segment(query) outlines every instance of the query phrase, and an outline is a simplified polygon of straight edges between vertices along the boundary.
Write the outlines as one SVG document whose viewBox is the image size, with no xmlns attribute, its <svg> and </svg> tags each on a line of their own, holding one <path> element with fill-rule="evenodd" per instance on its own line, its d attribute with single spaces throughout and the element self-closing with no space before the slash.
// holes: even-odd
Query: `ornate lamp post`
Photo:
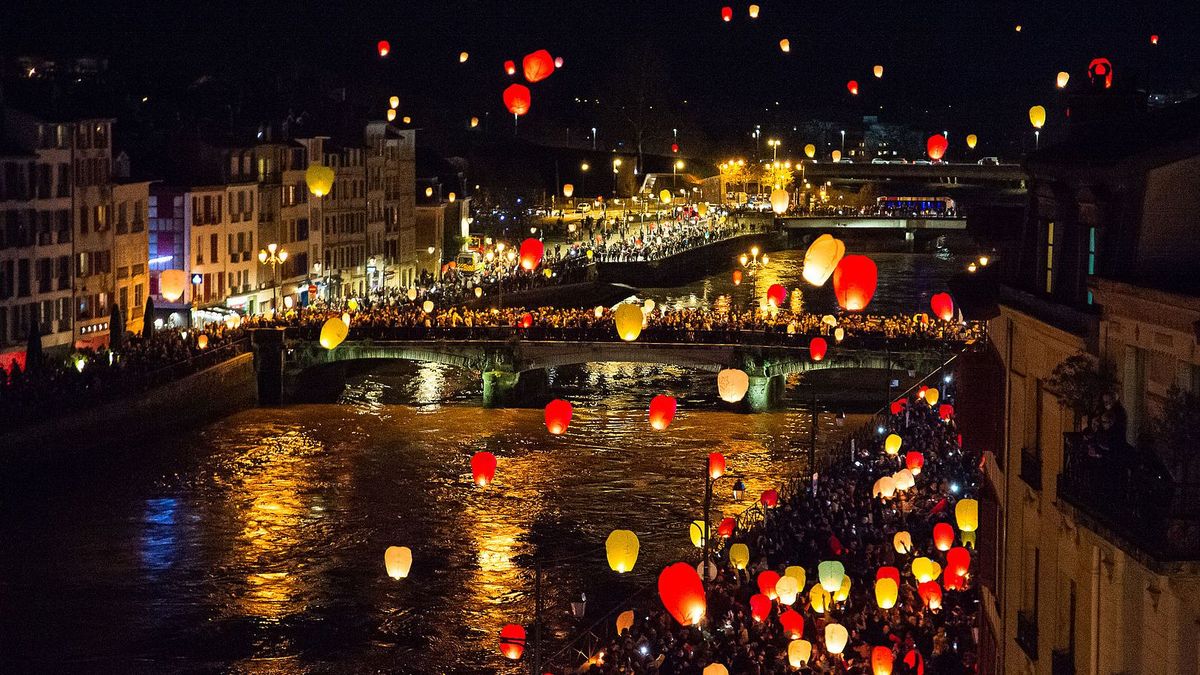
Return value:
<svg viewBox="0 0 1200 675">
<path fill-rule="evenodd" d="M 273 291 L 272 310 L 277 310 L 279 285 L 278 267 L 284 263 L 288 258 L 288 254 L 286 250 L 280 247 L 275 243 L 270 243 L 266 249 L 260 250 L 258 257 L 261 264 L 270 264 L 272 271 L 272 287 Z"/>
<path fill-rule="evenodd" d="M 769 262 L 769 256 L 764 252 L 760 257 L 760 252 L 759 247 L 755 246 L 751 248 L 748 254 L 742 254 L 739 260 L 741 264 L 745 269 L 752 282 L 752 294 L 750 306 L 752 309 L 752 303 L 757 297 L 757 278 L 759 271 L 765 268 Z"/>
</svg>

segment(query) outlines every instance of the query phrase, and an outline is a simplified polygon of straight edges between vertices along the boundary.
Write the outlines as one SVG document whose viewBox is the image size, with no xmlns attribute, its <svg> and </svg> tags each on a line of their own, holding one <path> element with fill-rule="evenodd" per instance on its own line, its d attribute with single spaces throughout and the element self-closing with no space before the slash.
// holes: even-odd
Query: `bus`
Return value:
<svg viewBox="0 0 1200 675">
<path fill-rule="evenodd" d="M 877 198 L 877 208 L 881 211 L 889 211 L 902 213 L 938 216 L 953 215 L 957 210 L 953 199 L 946 197 L 914 196 L 882 196 Z"/>
</svg>

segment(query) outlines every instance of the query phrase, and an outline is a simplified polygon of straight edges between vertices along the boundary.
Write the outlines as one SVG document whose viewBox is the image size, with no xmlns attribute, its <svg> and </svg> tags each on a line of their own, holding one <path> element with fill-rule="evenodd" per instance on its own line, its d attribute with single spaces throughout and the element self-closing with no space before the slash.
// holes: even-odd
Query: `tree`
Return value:
<svg viewBox="0 0 1200 675">
<path fill-rule="evenodd" d="M 1116 379 L 1111 364 L 1107 362 L 1099 362 L 1088 354 L 1076 354 L 1065 359 L 1055 367 L 1046 387 L 1053 393 L 1073 412 L 1076 425 L 1086 416 L 1094 415 L 1103 406 L 1103 395 L 1116 392 Z"/>
<path fill-rule="evenodd" d="M 125 330 L 124 313 L 119 305 L 114 302 L 110 314 L 110 340 L 109 347 L 112 352 L 120 351 L 123 345 L 125 334 Z"/>
<path fill-rule="evenodd" d="M 147 298 L 146 304 L 143 317 L 143 327 L 142 336 L 146 339 L 153 337 L 154 329 L 154 316 L 155 308 L 153 298 Z"/>
<path fill-rule="evenodd" d="M 611 77 L 606 88 L 604 110 L 613 125 L 622 126 L 629 130 L 632 143 L 637 153 L 637 169 L 644 173 L 643 154 L 646 144 L 655 140 L 667 140 L 670 136 L 670 102 L 676 97 L 671 95 L 672 84 L 659 52 L 647 41 L 639 47 L 631 46 L 621 51 L 627 62 L 623 68 L 611 68 Z"/>
<path fill-rule="evenodd" d="M 1151 424 L 1155 448 L 1177 482 L 1194 482 L 1195 461 L 1200 448 L 1200 395 L 1172 386 L 1162 407 L 1161 415 Z"/>
<path fill-rule="evenodd" d="M 760 172 L 760 182 L 764 187 L 769 186 L 773 189 L 778 188 L 788 190 L 794 182 L 794 170 L 787 164 L 776 162 L 761 165 Z"/>
<path fill-rule="evenodd" d="M 43 360 L 42 338 L 39 325 L 37 321 L 31 321 L 29 331 L 26 352 L 26 372 L 35 372 L 39 370 L 42 364 Z"/>
</svg>

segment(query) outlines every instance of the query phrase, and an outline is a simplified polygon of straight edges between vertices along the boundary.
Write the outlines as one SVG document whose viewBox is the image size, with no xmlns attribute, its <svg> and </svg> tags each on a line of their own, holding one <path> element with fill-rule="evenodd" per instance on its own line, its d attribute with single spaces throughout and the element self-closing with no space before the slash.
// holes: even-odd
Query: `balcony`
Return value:
<svg viewBox="0 0 1200 675">
<path fill-rule="evenodd" d="M 1038 657 L 1038 630 L 1036 614 L 1030 611 L 1018 610 L 1016 620 L 1017 624 L 1016 629 L 1015 641 L 1032 661 L 1036 661 Z"/>
<path fill-rule="evenodd" d="M 1092 521 L 1089 526 L 1120 544 L 1128 544 L 1154 561 L 1165 562 L 1200 559 L 1200 483 L 1176 482 L 1153 453 L 1125 446 L 1100 452 L 1080 433 L 1064 433 L 1064 468 L 1058 479 L 1058 494 L 1060 499 L 1077 510 L 1081 516 Z"/>
<path fill-rule="evenodd" d="M 1051 675 L 1075 675 L 1075 663 L 1073 650 L 1067 649 L 1054 649 L 1051 654 Z"/>
<path fill-rule="evenodd" d="M 1041 491 L 1042 486 L 1042 461 L 1040 455 L 1037 451 L 1027 448 L 1023 448 L 1020 455 L 1019 477 L 1028 485 L 1035 490 Z"/>
</svg>

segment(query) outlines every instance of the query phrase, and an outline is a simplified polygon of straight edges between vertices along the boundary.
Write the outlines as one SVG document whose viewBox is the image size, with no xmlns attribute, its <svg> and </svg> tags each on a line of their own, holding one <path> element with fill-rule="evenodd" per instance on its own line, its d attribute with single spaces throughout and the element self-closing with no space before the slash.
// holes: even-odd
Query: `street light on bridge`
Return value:
<svg viewBox="0 0 1200 675">
<path fill-rule="evenodd" d="M 750 249 L 749 254 L 742 254 L 739 260 L 742 266 L 746 268 L 748 277 L 750 276 L 752 282 L 751 291 L 752 295 L 751 302 L 747 306 L 752 308 L 752 302 L 757 299 L 757 277 L 760 270 L 765 269 L 769 262 L 769 258 L 766 253 L 762 253 L 761 258 L 759 247 L 755 246 Z"/>
<path fill-rule="evenodd" d="M 284 249 L 280 248 L 276 243 L 270 243 L 266 249 L 260 250 L 258 257 L 261 264 L 270 264 L 272 271 L 272 287 L 273 291 L 272 310 L 277 310 L 279 285 L 278 266 L 282 265 L 288 258 L 288 252 Z"/>
</svg>

